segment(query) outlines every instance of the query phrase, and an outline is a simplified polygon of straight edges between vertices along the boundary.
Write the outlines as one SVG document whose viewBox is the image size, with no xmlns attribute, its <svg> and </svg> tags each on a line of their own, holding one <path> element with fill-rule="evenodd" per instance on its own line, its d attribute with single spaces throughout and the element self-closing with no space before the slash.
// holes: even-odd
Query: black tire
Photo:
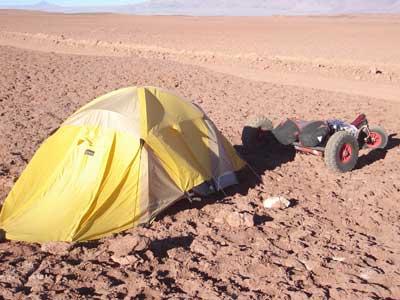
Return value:
<svg viewBox="0 0 400 300">
<path fill-rule="evenodd" d="M 242 145 L 247 148 L 251 148 L 262 142 L 262 140 L 260 140 L 260 133 L 271 131 L 273 129 L 273 125 L 271 121 L 267 118 L 262 116 L 257 116 L 247 122 L 242 131 Z"/>
<path fill-rule="evenodd" d="M 372 135 L 372 139 L 369 144 L 368 141 L 366 144 L 367 148 L 372 149 L 383 149 L 387 146 L 388 140 L 388 135 L 384 129 L 378 126 L 376 126 L 370 128 L 370 135 Z M 375 136 L 375 140 L 374 138 Z"/>
<path fill-rule="evenodd" d="M 343 131 L 339 131 L 332 135 L 329 139 L 325 148 L 324 157 L 326 165 L 333 171 L 342 173 L 350 171 L 354 168 L 357 162 L 358 158 L 359 147 L 356 138 L 347 132 Z"/>
</svg>

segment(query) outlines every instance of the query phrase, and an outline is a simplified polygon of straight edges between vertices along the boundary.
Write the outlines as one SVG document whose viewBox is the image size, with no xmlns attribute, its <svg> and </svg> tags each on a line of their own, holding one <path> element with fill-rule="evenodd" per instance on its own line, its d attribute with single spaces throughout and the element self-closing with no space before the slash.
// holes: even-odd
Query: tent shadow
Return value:
<svg viewBox="0 0 400 300">
<path fill-rule="evenodd" d="M 399 146 L 400 144 L 400 139 L 396 138 L 393 138 L 398 134 L 390 134 L 389 137 L 388 143 L 385 149 L 378 149 L 372 150 L 366 154 L 363 155 L 359 157 L 355 170 L 361 169 L 366 166 L 374 163 L 385 158 L 388 152 L 389 151 L 394 148 Z"/>
<path fill-rule="evenodd" d="M 286 163 L 294 160 L 296 152 L 293 146 L 282 146 L 279 142 L 272 138 L 268 138 L 266 143 L 258 145 L 255 149 L 247 149 L 240 145 L 235 145 L 234 147 L 239 155 L 244 159 L 247 164 L 247 166 L 237 173 L 239 184 L 229 187 L 222 192 L 216 193 L 207 197 L 202 197 L 200 201 L 192 201 L 192 202 L 184 200 L 179 201 L 160 214 L 156 219 L 161 219 L 166 215 L 174 215 L 179 212 L 190 209 L 200 209 L 208 205 L 211 205 L 217 202 L 224 204 L 232 204 L 231 196 L 238 194 L 246 196 L 250 190 L 262 183 L 261 178 L 265 173 L 267 171 L 273 170 Z"/>
</svg>

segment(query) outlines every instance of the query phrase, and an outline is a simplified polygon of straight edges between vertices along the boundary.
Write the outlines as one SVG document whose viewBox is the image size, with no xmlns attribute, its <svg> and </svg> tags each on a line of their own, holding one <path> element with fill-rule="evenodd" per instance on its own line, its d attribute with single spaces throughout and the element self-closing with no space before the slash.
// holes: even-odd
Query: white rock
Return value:
<svg viewBox="0 0 400 300">
<path fill-rule="evenodd" d="M 287 208 L 291 206 L 291 201 L 285 198 L 285 197 L 278 196 L 276 197 L 270 197 L 264 200 L 263 201 L 263 205 L 265 208 L 274 209 L 283 209 Z"/>
<path fill-rule="evenodd" d="M 342 257 L 332 257 L 332 260 L 340 262 L 342 262 L 346 260 L 346 258 Z"/>
</svg>

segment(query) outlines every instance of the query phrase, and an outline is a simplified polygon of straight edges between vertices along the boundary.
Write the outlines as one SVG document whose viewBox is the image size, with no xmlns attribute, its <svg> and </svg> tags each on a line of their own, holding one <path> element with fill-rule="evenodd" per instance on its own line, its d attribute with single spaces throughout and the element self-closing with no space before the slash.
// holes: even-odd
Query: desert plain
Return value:
<svg viewBox="0 0 400 300">
<path fill-rule="evenodd" d="M 152 224 L 129 230 L 101 240 L 81 243 L 58 243 L 42 244 L 5 241 L 0 242 L 0 299 L 125 299 L 400 299 L 400 68 L 400 15 L 359 15 L 314 17 L 203 17 L 181 16 L 137 16 L 106 14 L 64 14 L 3 10 L 0 18 L 0 205 L 40 144 L 74 111 L 97 96 L 121 87 L 136 85 L 155 85 L 171 91 L 201 106 L 252 168 L 239 172 L 240 184 L 199 202 L 180 201 L 159 216 Z M 295 153 L 293 149 L 271 144 L 250 152 L 241 147 L 241 131 L 247 120 L 256 115 L 266 115 L 276 124 L 290 116 L 312 120 L 337 118 L 351 121 L 360 113 L 366 113 L 371 124 L 383 126 L 391 136 L 386 150 L 361 151 L 355 171 L 343 174 L 334 173 L 327 169 L 322 158 Z M 284 196 L 294 204 L 286 209 L 266 209 L 261 202 L 269 196 Z"/>
</svg>

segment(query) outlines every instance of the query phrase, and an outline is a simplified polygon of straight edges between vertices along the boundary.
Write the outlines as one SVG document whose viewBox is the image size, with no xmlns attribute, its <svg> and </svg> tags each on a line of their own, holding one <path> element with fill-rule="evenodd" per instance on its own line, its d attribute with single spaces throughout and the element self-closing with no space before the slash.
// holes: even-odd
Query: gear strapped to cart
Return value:
<svg viewBox="0 0 400 300">
<path fill-rule="evenodd" d="M 378 126 L 370 127 L 365 114 L 360 114 L 353 122 L 349 123 L 336 119 L 321 121 L 308 121 L 296 119 L 287 119 L 274 128 L 271 121 L 264 117 L 258 117 L 250 122 L 243 128 L 242 135 L 243 146 L 249 149 L 256 147 L 260 143 L 265 142 L 269 132 L 280 143 L 284 145 L 293 145 L 297 151 L 316 155 L 324 157 L 326 165 L 331 169 L 338 172 L 347 172 L 352 170 L 357 163 L 359 150 L 364 148 L 373 149 L 382 149 L 386 147 L 388 140 L 388 136 L 384 129 Z"/>
</svg>

